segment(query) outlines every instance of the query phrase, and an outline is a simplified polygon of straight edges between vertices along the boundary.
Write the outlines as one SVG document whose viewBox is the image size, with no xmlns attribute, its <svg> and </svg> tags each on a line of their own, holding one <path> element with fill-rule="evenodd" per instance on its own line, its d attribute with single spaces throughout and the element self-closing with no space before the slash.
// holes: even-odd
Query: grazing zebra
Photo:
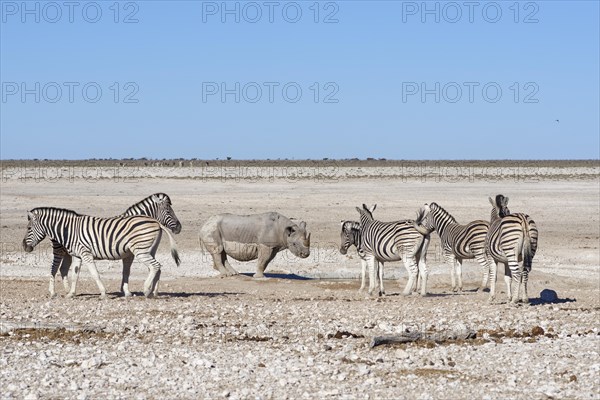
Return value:
<svg viewBox="0 0 600 400">
<path fill-rule="evenodd" d="M 462 260 L 467 259 L 476 259 L 483 269 L 483 278 L 481 286 L 478 291 L 486 287 L 490 270 L 494 262 L 486 255 L 485 242 L 489 227 L 489 222 L 482 220 L 477 220 L 464 225 L 458 224 L 452 215 L 436 203 L 423 206 L 421 212 L 422 219 L 416 221 L 415 226 L 421 233 L 426 234 L 436 230 L 441 241 L 444 260 L 451 266 L 451 275 L 452 291 L 461 292 L 463 288 L 462 283 Z"/>
<path fill-rule="evenodd" d="M 366 281 L 367 263 L 365 253 L 362 248 L 362 236 L 360 228 L 360 223 L 356 221 L 347 221 L 341 220 L 341 242 L 339 252 L 344 255 L 347 254 L 347 250 L 353 245 L 356 247 L 361 263 L 361 285 L 358 292 L 364 291 Z M 379 277 L 380 287 L 383 288 L 383 264 L 375 260 L 378 264 L 377 269 Z"/>
<path fill-rule="evenodd" d="M 527 291 L 528 276 L 532 266 L 532 261 L 537 249 L 538 239 L 538 232 L 536 224 L 527 214 L 519 213 L 510 213 L 507 207 L 509 198 L 497 194 L 495 201 L 489 198 L 492 208 L 490 222 L 490 227 L 486 240 L 486 251 L 494 260 L 497 264 L 490 270 L 490 302 L 494 300 L 495 296 L 496 271 L 498 263 L 502 262 L 505 266 L 505 274 L 507 277 L 509 270 L 513 280 L 507 283 L 509 301 L 517 303 L 523 286 L 523 295 L 520 299 L 525 303 L 529 303 Z"/>
<path fill-rule="evenodd" d="M 170 231 L 152 218 L 144 216 L 138 216 L 103 218 L 81 215 L 71 210 L 46 207 L 39 207 L 28 212 L 28 223 L 26 236 L 23 240 L 23 247 L 26 252 L 31 252 L 37 244 L 47 237 L 63 246 L 70 255 L 80 258 L 83 264 L 87 264 L 90 273 L 95 280 L 101 293 L 101 298 L 106 298 L 106 290 L 100 279 L 94 260 L 98 259 L 111 260 L 136 258 L 148 267 L 149 273 L 144 285 L 144 294 L 148 297 L 152 297 L 154 288 L 160 277 L 160 264 L 154 257 L 162 236 L 162 231 L 166 232 L 170 240 L 171 254 L 178 266 L 179 259 L 174 239 Z M 75 268 L 75 276 L 67 297 L 71 297 L 75 295 L 77 281 L 81 266 Z"/>
<path fill-rule="evenodd" d="M 136 216 L 134 215 L 147 216 L 153 218 L 176 234 L 180 233 L 181 229 L 181 224 L 177 218 L 172 208 L 172 204 L 168 195 L 163 193 L 157 193 L 149 196 L 128 208 L 126 211 L 118 216 Z M 55 276 L 60 267 L 60 269 L 63 285 L 68 291 L 68 273 L 72 262 L 72 258 L 61 244 L 52 239 L 53 255 L 53 260 L 51 268 L 51 275 L 49 285 L 50 296 L 55 298 Z M 131 265 L 133 261 L 133 257 L 123 258 L 123 277 L 121 287 L 121 291 L 127 297 L 132 295 L 128 287 L 128 283 Z M 155 287 L 155 296 L 158 292 L 158 283 Z"/>
<path fill-rule="evenodd" d="M 374 220 L 372 213 L 375 209 L 376 205 L 370 208 L 363 204 L 363 208 L 356 208 L 360 215 L 360 222 L 363 242 L 361 247 L 365 254 L 365 258 L 369 266 L 370 277 L 369 288 L 369 296 L 374 292 L 377 271 L 375 261 L 382 263 L 386 262 L 403 260 L 406 269 L 409 275 L 408 282 L 402 295 L 409 295 L 412 291 L 417 289 L 417 278 L 421 277 L 421 295 L 426 295 L 427 276 L 426 255 L 429 240 L 429 236 L 421 234 L 414 226 L 414 220 L 406 220 L 391 222 L 383 222 Z M 379 295 L 383 295 L 383 287 L 380 286 Z"/>
</svg>

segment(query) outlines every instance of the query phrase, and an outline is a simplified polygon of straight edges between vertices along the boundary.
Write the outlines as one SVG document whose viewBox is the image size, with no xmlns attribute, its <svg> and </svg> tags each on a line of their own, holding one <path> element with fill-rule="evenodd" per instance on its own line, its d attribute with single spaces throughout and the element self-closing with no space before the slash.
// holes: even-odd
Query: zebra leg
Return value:
<svg viewBox="0 0 600 400">
<path fill-rule="evenodd" d="M 55 277 L 60 265 L 63 260 L 63 255 L 67 254 L 63 247 L 56 241 L 52 240 L 53 256 L 53 260 L 51 266 L 51 272 L 49 284 L 49 289 L 50 297 L 53 298 L 56 296 L 55 287 Z M 61 273 L 62 276 L 62 270 Z"/>
<path fill-rule="evenodd" d="M 481 267 L 483 272 L 483 276 L 481 284 L 477 289 L 478 293 L 484 290 L 488 285 L 490 274 L 491 269 L 495 267 L 490 264 L 491 262 L 493 265 L 493 261 L 489 260 L 488 259 L 483 251 L 475 253 L 475 260 L 479 263 Z"/>
<path fill-rule="evenodd" d="M 156 274 L 154 280 L 154 284 L 153 282 L 154 288 L 153 295 L 156 299 L 158 296 L 159 283 L 162 270 L 159 269 Z"/>
<path fill-rule="evenodd" d="M 512 282 L 511 291 L 511 298 L 510 302 L 513 304 L 517 303 L 519 299 L 520 286 L 523 271 L 522 268 L 519 268 L 519 264 L 514 254 L 511 254 L 508 258 L 508 265 L 512 275 L 511 284 Z"/>
<path fill-rule="evenodd" d="M 490 303 L 491 303 L 495 300 L 496 290 L 496 285 L 497 273 L 498 263 L 492 260 L 490 260 L 489 264 L 488 262 L 489 268 L 489 273 L 490 291 L 490 295 L 488 301 Z"/>
<path fill-rule="evenodd" d="M 458 293 L 462 293 L 463 289 L 462 276 L 462 259 L 460 258 L 456 258 L 456 269 L 458 288 Z"/>
<path fill-rule="evenodd" d="M 126 256 L 123 260 L 123 267 L 122 278 L 121 293 L 126 297 L 131 297 L 132 293 L 130 292 L 128 284 L 129 284 L 129 279 L 131 267 L 134 257 L 132 253 Z"/>
<path fill-rule="evenodd" d="M 95 281 L 100 291 L 100 298 L 105 299 L 107 298 L 105 286 L 103 284 L 101 280 L 96 266 L 93 257 L 89 254 L 87 254 L 82 257 L 82 265 L 84 261 L 87 264 L 90 274 Z"/>
<path fill-rule="evenodd" d="M 368 295 L 371 296 L 373 295 L 375 288 L 375 284 L 377 280 L 377 278 L 376 273 L 377 275 L 378 262 L 373 255 L 367 255 L 366 260 L 368 264 L 369 270 L 369 286 Z"/>
<path fill-rule="evenodd" d="M 507 293 L 508 301 L 510 301 L 512 297 L 512 274 L 508 263 L 504 263 L 505 270 L 504 279 Z"/>
<path fill-rule="evenodd" d="M 450 267 L 451 273 L 451 279 L 452 291 L 455 292 L 457 291 L 456 276 L 456 271 L 455 266 L 456 268 L 456 262 L 454 254 L 450 251 L 444 251 L 443 256 L 446 262 Z"/>
<path fill-rule="evenodd" d="M 377 263 L 377 267 L 379 282 L 379 293 L 380 297 L 385 295 L 384 282 L 384 263 L 376 261 Z"/>
<path fill-rule="evenodd" d="M 415 288 L 418 275 L 419 275 L 419 268 L 415 261 L 413 255 L 405 253 L 402 258 L 404 262 L 405 268 L 409 274 L 409 278 L 404 290 L 402 294 L 406 296 L 410 295 Z M 425 287 L 424 282 L 426 285 L 426 276 L 421 275 L 422 280 L 421 284 L 423 288 Z"/>
<path fill-rule="evenodd" d="M 69 280 L 68 276 L 71 265 L 72 265 L 73 257 L 67 253 L 66 254 L 66 250 L 60 265 L 60 267 L 61 278 L 63 285 L 64 289 L 68 291 L 69 289 Z M 80 262 L 80 260 L 76 261 Z"/>
<path fill-rule="evenodd" d="M 427 294 L 427 286 L 428 272 L 427 265 L 424 263 L 417 263 L 417 259 L 413 258 L 413 264 L 414 262 L 417 266 L 418 270 L 418 275 L 420 278 L 420 288 L 421 286 L 420 295 L 422 296 L 426 296 Z"/>
<path fill-rule="evenodd" d="M 158 297 L 159 285 L 160 278 L 162 270 L 160 268 L 156 273 L 153 284 L 154 288 L 153 295 L 155 298 Z M 158 240 L 153 247 L 151 249 L 150 254 L 151 254 L 153 258 L 155 258 L 159 243 Z"/>
<path fill-rule="evenodd" d="M 521 301 L 526 304 L 529 304 L 529 297 L 527 293 L 527 283 L 529 280 L 529 273 L 531 270 L 531 259 L 525 259 L 523 262 L 523 277 L 521 278 L 523 282 L 523 297 L 521 297 Z"/>
<path fill-rule="evenodd" d="M 161 268 L 161 264 L 148 252 L 134 252 L 134 256 L 148 268 L 149 274 L 147 278 L 144 283 L 144 293 L 145 297 L 149 298 L 153 296 L 154 289 L 156 276 Z"/>
<path fill-rule="evenodd" d="M 361 262 L 361 285 L 359 289 L 359 293 L 360 292 L 364 291 L 366 282 L 367 262 L 365 259 L 366 258 L 361 257 L 360 264 Z"/>
<path fill-rule="evenodd" d="M 79 258 L 79 263 L 75 265 L 73 276 L 71 282 L 70 290 L 69 291 L 66 296 L 67 298 L 71 298 L 75 296 L 77 283 L 83 262 L 83 260 Z"/>
</svg>

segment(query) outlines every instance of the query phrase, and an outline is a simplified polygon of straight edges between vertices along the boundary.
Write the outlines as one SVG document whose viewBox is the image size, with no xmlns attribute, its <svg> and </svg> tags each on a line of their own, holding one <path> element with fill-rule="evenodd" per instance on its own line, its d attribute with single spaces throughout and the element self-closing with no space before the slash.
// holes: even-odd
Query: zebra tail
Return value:
<svg viewBox="0 0 600 400">
<path fill-rule="evenodd" d="M 530 229 L 529 222 L 526 218 L 522 218 L 522 224 L 525 232 L 522 252 L 523 260 L 529 264 L 532 260 L 536 250 L 532 248 L 532 239 Z"/>
<path fill-rule="evenodd" d="M 171 251 L 171 254 L 177 266 L 179 266 L 181 262 L 180 258 L 179 257 L 176 243 L 174 238 L 170 230 L 164 226 L 160 225 L 161 229 L 165 232 L 166 232 L 169 239 Z"/>
<path fill-rule="evenodd" d="M 417 217 L 415 221 L 413 223 L 414 228 L 421 234 L 425 236 L 429 235 L 431 232 L 422 225 L 422 222 L 426 214 L 424 209 L 422 207 L 417 213 Z"/>
</svg>

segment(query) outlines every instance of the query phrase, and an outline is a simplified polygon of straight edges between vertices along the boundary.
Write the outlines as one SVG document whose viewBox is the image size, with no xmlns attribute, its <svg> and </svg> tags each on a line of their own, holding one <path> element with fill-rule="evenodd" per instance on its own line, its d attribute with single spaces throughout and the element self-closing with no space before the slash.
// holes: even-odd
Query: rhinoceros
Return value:
<svg viewBox="0 0 600 400">
<path fill-rule="evenodd" d="M 211 216 L 200 229 L 200 242 L 213 258 L 213 267 L 225 276 L 239 274 L 229 263 L 227 259 L 228 255 L 239 261 L 248 261 L 258 259 L 255 278 L 262 278 L 269 262 L 273 260 L 277 253 L 288 248 L 295 255 L 302 258 L 307 258 L 310 254 L 310 234 L 307 235 L 305 222 L 295 223 L 287 217 L 275 212 L 268 212 L 263 214 L 245 215 L 223 214 Z"/>
</svg>

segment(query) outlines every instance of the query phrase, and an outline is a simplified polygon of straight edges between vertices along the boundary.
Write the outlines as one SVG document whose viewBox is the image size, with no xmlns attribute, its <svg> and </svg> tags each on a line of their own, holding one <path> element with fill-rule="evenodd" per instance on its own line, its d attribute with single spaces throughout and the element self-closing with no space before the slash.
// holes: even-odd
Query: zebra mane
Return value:
<svg viewBox="0 0 600 400">
<path fill-rule="evenodd" d="M 58 212 L 71 215 L 74 216 L 82 216 L 82 214 L 80 214 L 75 211 L 68 209 L 52 207 L 38 207 L 31 210 L 29 211 L 32 213 L 42 213 L 53 212 Z"/>
<path fill-rule="evenodd" d="M 447 211 L 442 207 L 438 204 L 434 202 L 433 201 L 430 205 L 430 209 L 433 206 L 435 206 L 439 211 L 450 218 L 453 223 L 457 223 L 456 219 Z"/>
<path fill-rule="evenodd" d="M 356 221 L 354 221 L 346 220 L 345 222 L 344 220 L 342 224 L 345 229 L 348 225 L 350 230 L 360 230 L 360 222 Z"/>
<path fill-rule="evenodd" d="M 129 212 L 133 210 L 137 210 L 140 206 L 143 206 L 150 203 L 151 204 L 156 203 L 153 199 L 154 195 L 160 198 L 164 198 L 170 206 L 172 204 L 170 198 L 167 194 L 163 193 L 156 193 L 151 195 L 150 195 L 134 204 L 127 208 L 123 214 L 127 214 Z"/>
</svg>

